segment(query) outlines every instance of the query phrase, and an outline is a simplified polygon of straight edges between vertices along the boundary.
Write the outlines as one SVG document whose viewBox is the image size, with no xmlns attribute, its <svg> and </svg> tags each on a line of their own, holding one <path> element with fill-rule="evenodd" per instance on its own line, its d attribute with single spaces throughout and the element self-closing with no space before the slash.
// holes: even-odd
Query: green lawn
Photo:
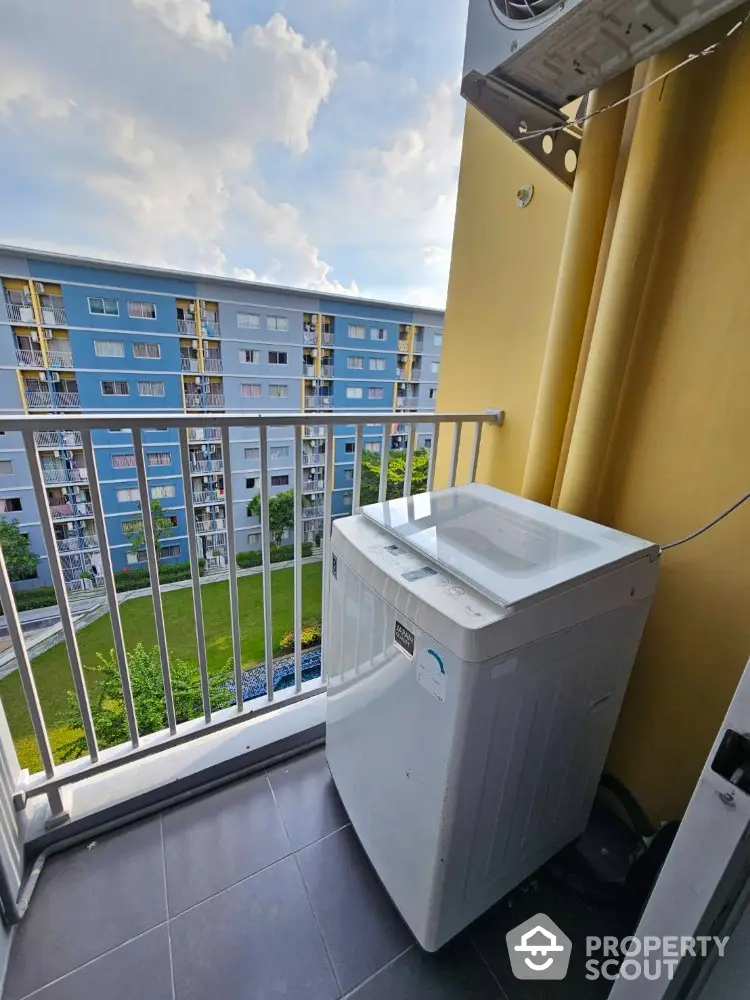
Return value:
<svg viewBox="0 0 750 1000">
<path fill-rule="evenodd" d="M 53 746 L 69 739 L 70 732 L 57 724 L 67 704 L 67 691 L 73 688 L 65 644 L 61 642 L 33 659 L 33 669 L 42 708 Z M 201 587 L 208 667 L 210 671 L 220 670 L 232 656 L 228 582 L 222 581 Z M 247 667 L 264 661 L 262 574 L 254 574 L 238 579 L 243 665 Z M 18 674 L 14 673 L 0 680 L 0 696 L 22 766 L 38 771 L 41 766 Z M 162 594 L 169 649 L 173 656 L 197 662 L 192 596 L 190 587 Z M 151 647 L 156 641 L 152 600 L 147 596 L 126 601 L 120 608 L 126 647 L 131 650 L 138 642 Z M 277 653 L 281 637 L 293 629 L 293 569 L 280 569 L 272 572 L 273 643 Z M 76 633 L 90 692 L 98 681 L 96 674 L 86 668 L 97 664 L 97 652 L 107 653 L 113 646 L 110 618 L 108 613 Z M 319 617 L 321 608 L 321 564 L 313 563 L 302 566 L 303 619 Z"/>
</svg>

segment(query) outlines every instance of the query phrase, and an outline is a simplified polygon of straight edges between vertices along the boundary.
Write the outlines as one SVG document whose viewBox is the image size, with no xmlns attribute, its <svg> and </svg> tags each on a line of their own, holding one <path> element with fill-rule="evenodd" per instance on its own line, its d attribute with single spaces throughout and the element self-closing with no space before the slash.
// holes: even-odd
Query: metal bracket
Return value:
<svg viewBox="0 0 750 1000">
<path fill-rule="evenodd" d="M 491 415 L 495 418 L 493 422 L 495 426 L 502 426 L 504 422 L 505 416 L 505 411 L 500 409 L 489 408 L 484 411 L 489 415 Z"/>
<path fill-rule="evenodd" d="M 543 166 L 567 186 L 572 188 L 581 140 L 581 129 L 577 126 L 562 128 L 568 120 L 562 112 L 506 81 L 472 72 L 463 79 L 462 95 L 513 140 L 518 140 L 528 133 L 555 127 L 560 128 L 552 135 L 542 135 L 522 141 L 518 144 Z"/>
</svg>

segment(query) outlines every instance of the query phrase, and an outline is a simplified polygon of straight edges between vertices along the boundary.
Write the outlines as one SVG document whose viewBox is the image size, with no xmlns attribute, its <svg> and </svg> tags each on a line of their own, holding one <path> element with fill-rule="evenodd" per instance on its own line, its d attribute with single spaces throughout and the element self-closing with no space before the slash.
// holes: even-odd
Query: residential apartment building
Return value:
<svg viewBox="0 0 750 1000">
<path fill-rule="evenodd" d="M 443 313 L 343 296 L 318 296 L 305 291 L 10 248 L 0 249 L 0 392 L 5 412 L 241 412 L 310 411 L 303 444 L 304 539 L 320 538 L 325 489 L 325 429 L 315 422 L 316 414 L 343 411 L 427 411 L 434 409 L 442 343 Z M 100 559 L 80 434 L 73 430 L 34 435 L 64 573 L 72 590 L 87 590 L 100 582 Z M 131 432 L 99 431 L 92 437 L 115 571 L 145 564 L 145 552 L 133 553 L 126 529 L 141 519 Z M 200 552 L 210 569 L 227 565 L 224 456 L 218 428 L 188 431 L 193 502 Z M 144 447 L 150 491 L 172 521 L 172 533 L 160 543 L 164 562 L 188 559 L 186 513 L 176 431 L 145 432 Z M 50 581 L 38 511 L 21 434 L 7 433 L 0 440 L 0 514 L 18 519 L 41 559 L 33 586 Z M 257 431 L 232 429 L 230 440 L 236 550 L 260 547 L 259 521 L 247 515 L 247 503 L 260 489 L 260 449 Z M 333 516 L 351 512 L 355 429 L 341 424 L 334 432 Z M 292 488 L 294 475 L 293 429 L 276 428 L 269 431 L 269 494 Z M 381 451 L 382 424 L 364 429 L 364 448 Z M 406 448 L 405 427 L 392 425 L 392 449 Z M 419 425 L 417 447 L 431 447 L 431 424 Z"/>
</svg>

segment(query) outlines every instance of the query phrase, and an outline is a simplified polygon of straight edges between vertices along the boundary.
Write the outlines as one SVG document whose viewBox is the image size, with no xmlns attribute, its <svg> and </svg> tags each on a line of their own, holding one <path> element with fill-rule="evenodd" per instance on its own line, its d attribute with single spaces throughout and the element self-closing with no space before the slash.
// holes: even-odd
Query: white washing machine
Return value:
<svg viewBox="0 0 750 1000">
<path fill-rule="evenodd" d="M 381 880 L 421 946 L 435 951 L 584 830 L 656 584 L 659 552 L 657 545 L 497 490 L 475 484 L 365 507 L 360 515 L 335 521 L 324 653 L 328 677 L 327 754 L 333 777 L 355 830 Z"/>
</svg>

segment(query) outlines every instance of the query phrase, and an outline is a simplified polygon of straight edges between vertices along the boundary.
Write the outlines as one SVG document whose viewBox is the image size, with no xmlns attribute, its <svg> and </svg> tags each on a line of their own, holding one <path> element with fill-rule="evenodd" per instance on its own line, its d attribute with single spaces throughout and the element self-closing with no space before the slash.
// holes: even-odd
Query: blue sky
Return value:
<svg viewBox="0 0 750 1000">
<path fill-rule="evenodd" d="M 0 160 L 0 241 L 302 286 L 435 305 L 444 304 L 464 108 L 458 94 L 467 0 L 155 0 L 5 0 L 0 45 L 0 142 L 6 153 Z"/>
</svg>

